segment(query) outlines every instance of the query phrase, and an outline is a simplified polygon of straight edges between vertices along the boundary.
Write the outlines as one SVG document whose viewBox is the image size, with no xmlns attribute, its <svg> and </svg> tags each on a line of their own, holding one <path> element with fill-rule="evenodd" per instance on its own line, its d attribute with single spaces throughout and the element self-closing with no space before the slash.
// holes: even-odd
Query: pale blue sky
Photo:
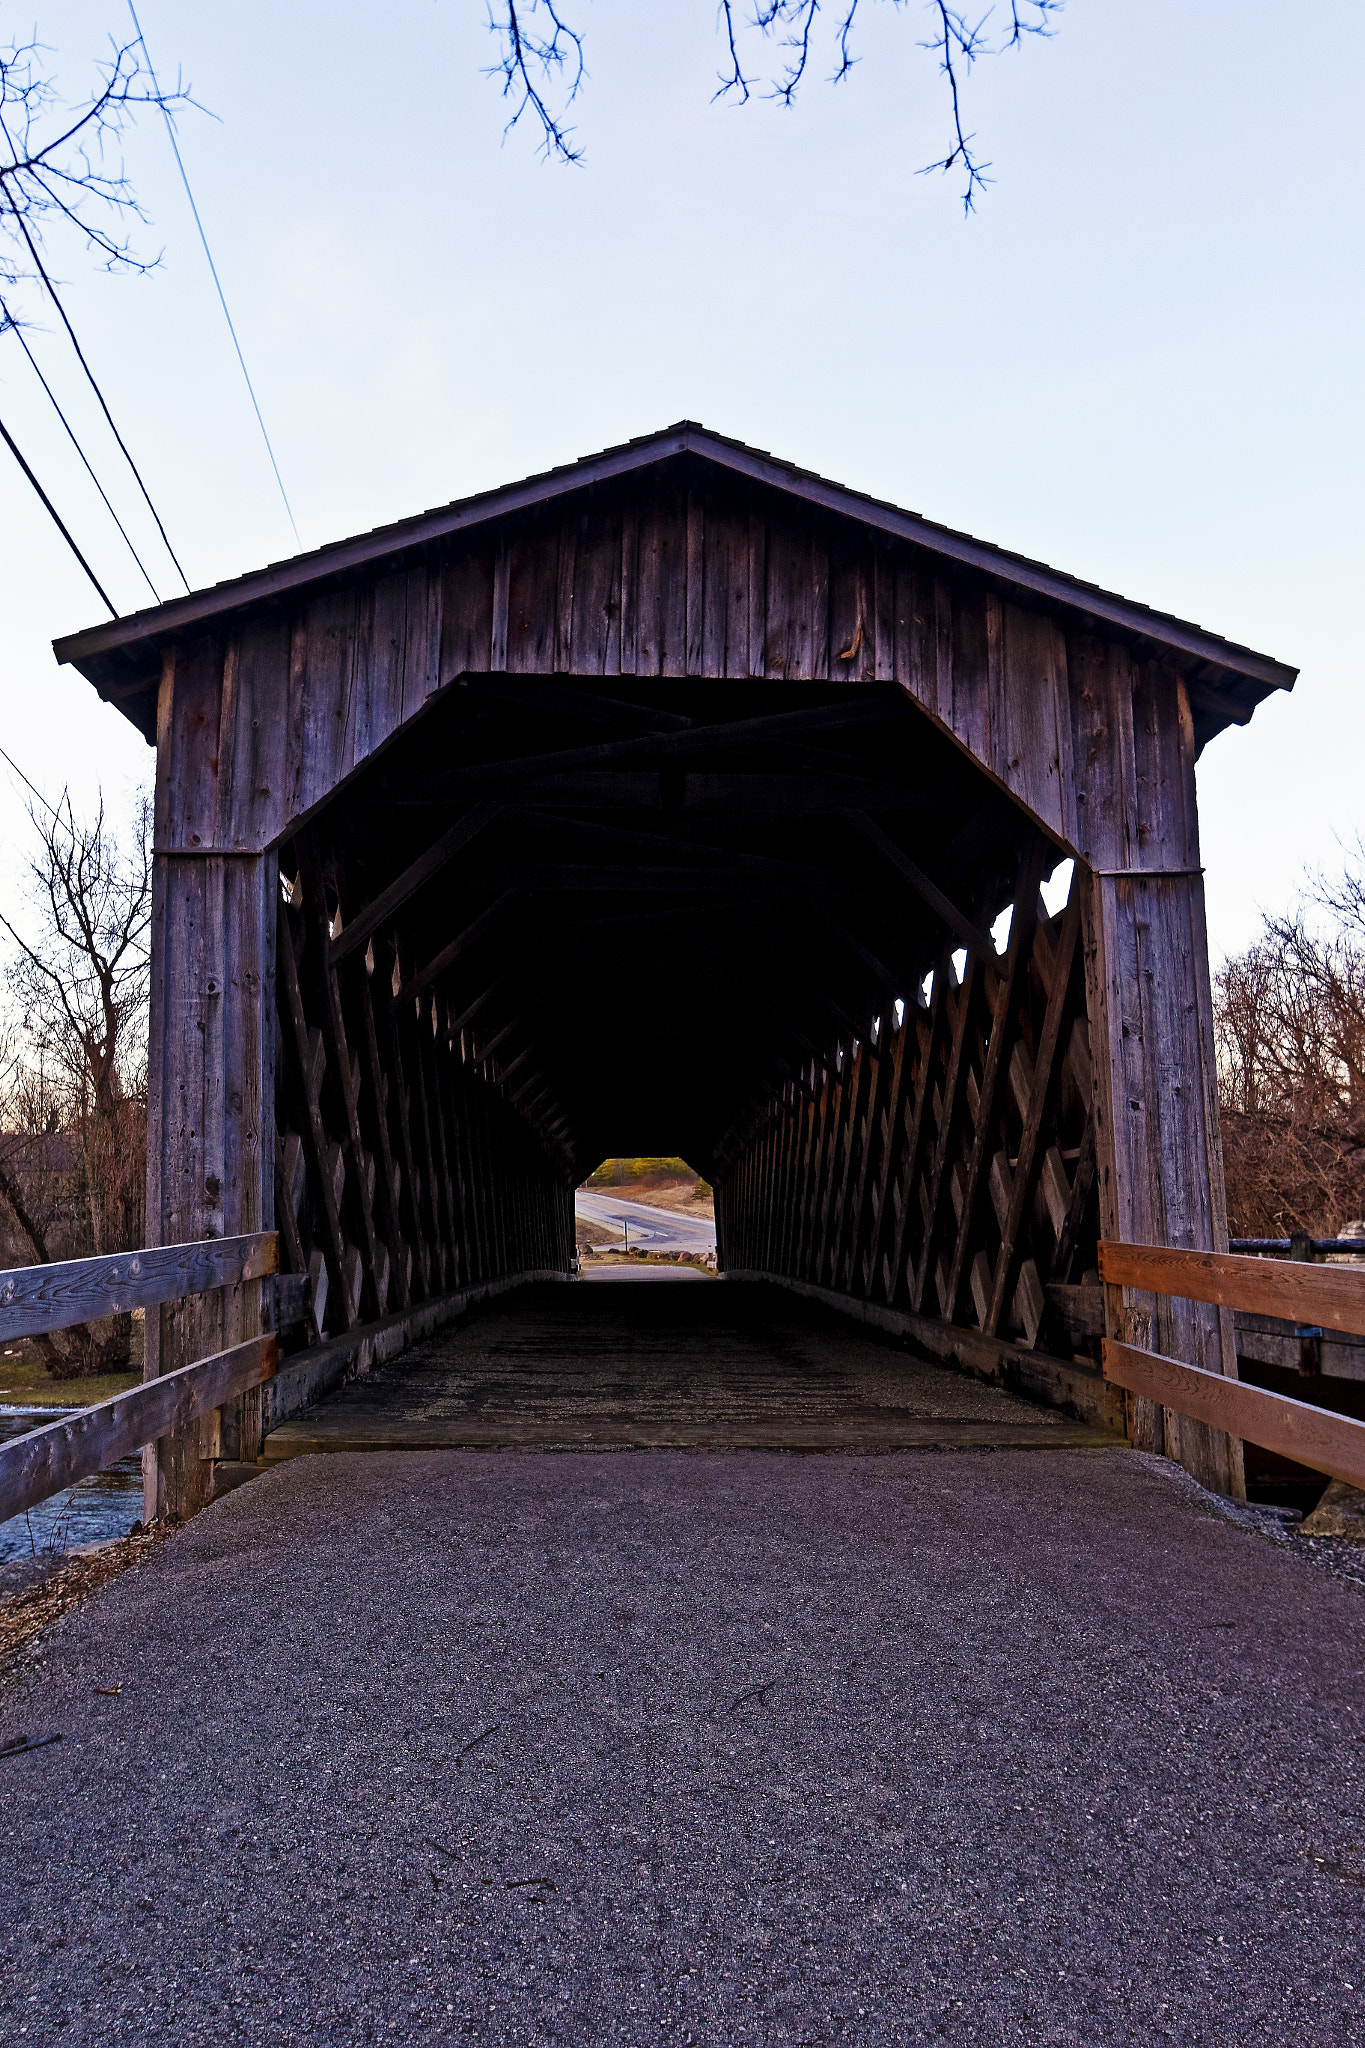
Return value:
<svg viewBox="0 0 1365 2048">
<path fill-rule="evenodd" d="M 837 91 L 813 78 L 794 112 L 709 104 L 719 57 L 712 0 L 566 0 L 585 30 L 591 77 L 577 115 L 585 167 L 544 165 L 526 129 L 504 143 L 481 0 L 284 1 L 139 0 L 142 23 L 161 71 L 182 68 L 218 121 L 187 115 L 181 142 L 304 537 L 312 546 L 687 417 L 1300 664 L 1299 688 L 1211 746 L 1199 772 L 1213 952 L 1237 946 L 1365 821 L 1358 610 L 1362 448 L 1359 106 L 1365 10 L 1341 0 L 1315 8 L 1312 38 L 1270 0 L 1070 0 L 1056 37 L 978 70 L 968 108 L 998 182 L 966 223 L 952 182 L 913 174 L 943 147 L 947 114 L 917 8 L 865 2 L 864 63 Z M 192 580 L 206 584 L 294 551 L 163 132 L 149 122 L 127 150 L 165 262 L 151 278 L 108 279 L 67 244 L 52 250 L 72 311 Z M 50 637 L 97 619 L 100 608 L 6 455 L 0 468 L 5 746 L 46 789 L 120 795 L 151 763 L 139 737 L 49 654 Z M 136 576 L 11 337 L 0 337 L 0 408 L 125 609 L 140 604 Z M 65 0 L 37 18 L 73 88 L 126 0 Z M 49 319 L 32 344 L 81 423 L 119 509 L 139 515 Z M 0 775 L 0 834 L 12 842 L 19 808 Z"/>
</svg>

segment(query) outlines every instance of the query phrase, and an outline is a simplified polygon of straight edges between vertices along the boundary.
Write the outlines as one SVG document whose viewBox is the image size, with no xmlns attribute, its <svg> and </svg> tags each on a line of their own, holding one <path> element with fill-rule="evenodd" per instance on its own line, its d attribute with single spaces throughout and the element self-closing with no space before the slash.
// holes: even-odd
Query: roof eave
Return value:
<svg viewBox="0 0 1365 2048">
<path fill-rule="evenodd" d="M 1255 701 L 1274 689 L 1292 689 L 1298 669 L 1041 565 L 806 472 L 688 422 L 664 432 L 295 558 L 137 614 L 53 641 L 57 661 L 75 665 L 105 693 L 110 656 L 152 655 L 168 640 L 205 623 L 409 553 L 584 488 L 638 472 L 672 456 L 695 453 L 742 476 L 975 570 L 1007 589 L 1019 591 L 1135 637 L 1150 646 L 1258 686 Z"/>
</svg>

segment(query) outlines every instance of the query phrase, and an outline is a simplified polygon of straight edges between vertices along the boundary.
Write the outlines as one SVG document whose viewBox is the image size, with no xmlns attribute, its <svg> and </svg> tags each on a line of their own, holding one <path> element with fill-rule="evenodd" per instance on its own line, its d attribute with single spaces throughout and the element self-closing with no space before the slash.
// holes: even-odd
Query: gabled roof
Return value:
<svg viewBox="0 0 1365 2048">
<path fill-rule="evenodd" d="M 1248 720 L 1255 705 L 1273 690 L 1292 688 L 1298 670 L 1186 622 L 841 485 L 687 421 L 540 474 L 336 543 L 152 608 L 54 641 L 58 661 L 73 664 L 108 698 L 124 701 L 146 689 L 167 640 L 264 602 L 326 586 L 370 566 L 396 567 L 432 544 L 577 491 L 689 455 L 986 575 L 997 587 L 1065 608 L 1100 631 L 1106 629 L 1168 654 L 1213 692 L 1230 694 L 1203 706 L 1204 731 Z"/>
</svg>

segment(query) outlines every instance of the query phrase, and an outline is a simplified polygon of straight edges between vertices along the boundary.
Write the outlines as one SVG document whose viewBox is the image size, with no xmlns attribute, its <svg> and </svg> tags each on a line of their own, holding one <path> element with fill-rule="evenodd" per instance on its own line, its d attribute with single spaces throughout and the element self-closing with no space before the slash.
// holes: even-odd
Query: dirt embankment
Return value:
<svg viewBox="0 0 1365 2048">
<path fill-rule="evenodd" d="M 590 1246 L 594 1248 L 623 1245 L 624 1232 L 575 1213 L 575 1239 L 579 1246 Z"/>
<path fill-rule="evenodd" d="M 585 1184 L 581 1192 L 652 1206 L 714 1222 L 714 1196 L 708 1185 L 691 1175 L 686 1177 L 641 1175 L 624 1179 L 620 1182 L 593 1180 Z"/>
<path fill-rule="evenodd" d="M 661 1186 L 638 1191 L 634 1188 L 616 1190 L 604 1189 L 597 1192 L 616 1194 L 620 1199 L 630 1200 L 714 1222 L 714 1198 L 710 1189 L 695 1181 L 665 1183 Z"/>
</svg>

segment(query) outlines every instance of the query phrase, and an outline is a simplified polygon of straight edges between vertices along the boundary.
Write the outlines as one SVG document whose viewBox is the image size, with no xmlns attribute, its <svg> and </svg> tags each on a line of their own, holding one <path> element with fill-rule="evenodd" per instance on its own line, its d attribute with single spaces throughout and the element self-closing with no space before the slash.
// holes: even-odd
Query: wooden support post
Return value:
<svg viewBox="0 0 1365 2048">
<path fill-rule="evenodd" d="M 358 1317 L 347 1275 L 346 1243 L 340 1217 L 330 1141 L 323 1123 L 319 1099 L 322 1069 L 320 1032 L 309 1024 L 303 1002 L 289 912 L 282 900 L 278 903 L 277 946 L 281 1033 L 287 1061 L 292 1067 L 302 1110 L 303 1141 L 319 1219 L 319 1235 L 329 1280 L 329 1295 L 340 1304 L 343 1327 L 353 1328 Z"/>
<path fill-rule="evenodd" d="M 977 1215 L 989 1162 L 997 1144 L 997 1106 L 1017 1032 L 1021 985 L 1025 984 L 1037 921 L 1039 883 L 1045 870 L 1046 842 L 1036 836 L 1024 854 L 1013 907 L 1008 953 L 995 995 L 986 1060 L 981 1079 L 972 1144 L 968 1158 L 962 1209 L 941 1312 L 949 1321 L 957 1321 L 970 1258 L 975 1245 Z"/>
<path fill-rule="evenodd" d="M 1074 651 L 1073 681 L 1085 713 L 1078 736 L 1091 763 L 1085 797 L 1084 865 L 1078 869 L 1094 1089 L 1095 1146 L 1101 1235 L 1108 1239 L 1210 1251 L 1226 1251 L 1227 1237 L 1203 889 L 1194 790 L 1194 727 L 1184 682 L 1169 670 L 1140 670 L 1124 651 L 1083 641 Z M 1229 1310 L 1131 1293 L 1106 1315 L 1109 1337 L 1236 1378 L 1235 1334 Z M 1240 1444 L 1220 1429 L 1138 1398 L 1135 1405 L 1135 1441 L 1176 1458 L 1211 1490 L 1238 1497 L 1245 1493 Z"/>
<path fill-rule="evenodd" d="M 374 1224 L 369 1178 L 371 1162 L 361 1134 L 358 1102 L 360 1069 L 348 1041 L 337 972 L 329 956 L 329 923 L 321 861 L 312 833 L 303 833 L 298 840 L 304 885 L 304 912 L 310 932 L 328 1071 L 341 1106 L 346 1206 L 363 1267 L 365 1321 L 385 1314 L 390 1266 L 387 1251 L 381 1260 Z"/>
<path fill-rule="evenodd" d="M 845 1048 L 840 1070 L 836 1104 L 831 1120 L 830 1140 L 821 1196 L 818 1234 L 814 1240 L 813 1281 L 818 1285 L 823 1283 L 831 1231 L 837 1232 L 839 1205 L 845 1194 L 844 1173 L 859 1075 L 863 1064 L 861 1043 L 856 1053 L 849 1043 Z"/>
<path fill-rule="evenodd" d="M 828 1262 L 829 1285 L 839 1286 L 844 1260 L 844 1248 L 850 1229 L 856 1227 L 852 1213 L 859 1162 L 865 1160 L 872 1147 L 872 1123 L 868 1106 L 870 1088 L 874 1094 L 889 1031 L 889 1020 L 884 1018 L 876 1052 L 866 1038 L 859 1043 L 851 1085 L 849 1112 L 846 1124 Z"/>
<path fill-rule="evenodd" d="M 149 1096 L 147 1235 L 149 1243 L 174 1244 L 272 1229 L 275 1221 L 274 1030 L 277 866 L 274 855 L 207 857 L 157 853 L 154 865 Z M 261 1393 L 253 1388 L 214 1413 L 176 1429 L 143 1452 L 144 1517 L 190 1516 L 209 1498 L 215 1457 L 255 1459 L 261 1442 Z M 270 1309 L 257 1280 L 147 1310 L 144 1379 L 153 1379 L 260 1335 L 270 1327 Z M 170 750 L 158 771 L 158 820 L 164 821 Z M 164 713 L 173 683 L 172 662 L 162 687 Z"/>
<path fill-rule="evenodd" d="M 1013 1295 L 1019 1271 L 1021 1229 L 1034 1186 L 1034 1169 L 1045 1116 L 1053 1096 L 1061 1063 L 1062 1033 L 1080 924 L 1080 891 L 1076 891 L 1067 908 L 1052 963 L 1053 979 L 1033 1070 L 1033 1090 L 1022 1132 L 1010 1193 L 1010 1204 L 993 1275 L 991 1295 L 984 1326 L 987 1335 L 996 1335 L 1003 1315 Z"/>
<path fill-rule="evenodd" d="M 385 1021 L 392 1085 L 397 1098 L 392 1105 L 396 1115 L 404 1201 L 408 1219 L 408 1233 L 414 1249 L 424 1297 L 440 1290 L 439 1275 L 432 1270 L 437 1253 L 434 1234 L 428 1231 L 423 1216 L 426 1189 L 418 1161 L 420 1146 L 420 1124 L 413 1125 L 417 1107 L 408 1079 L 399 1012 L 388 989 L 381 990 L 381 1006 Z M 413 1133 L 415 1126 L 419 1132 L 418 1144 L 414 1145 Z"/>
<path fill-rule="evenodd" d="M 421 1018 L 416 1015 L 412 1002 L 399 1004 L 396 998 L 394 1006 L 412 1079 L 418 1140 L 421 1156 L 425 1200 L 430 1227 L 434 1277 L 441 1292 L 454 1288 L 452 1259 L 443 1218 L 436 1166 L 433 1114 L 427 1083 L 427 1063 L 423 1055 Z"/>
<path fill-rule="evenodd" d="M 949 1221 L 945 1214 L 948 1165 L 960 1136 L 970 1061 L 969 1041 L 975 1028 L 982 974 L 976 955 L 968 955 L 963 980 L 953 1009 L 952 1036 L 926 1207 L 926 1225 L 921 1252 L 911 1289 L 910 1305 L 914 1313 L 921 1313 L 933 1267 Z M 888 1304 L 895 1307 L 900 1275 L 893 1263 Z M 902 1223 L 903 1228 L 915 1189 L 914 1182 L 907 1178 Z M 933 1086 L 933 1073 L 925 1075 L 924 1092 L 926 1100 Z"/>
<path fill-rule="evenodd" d="M 363 1065 L 368 1086 L 375 1150 L 378 1163 L 378 1211 L 389 1254 L 390 1292 L 399 1309 L 408 1309 L 412 1301 L 411 1269 L 415 1260 L 403 1234 L 399 1188 L 404 1172 L 394 1155 L 391 1133 L 394 1125 L 390 1099 L 398 1083 L 384 1073 L 380 1053 L 371 986 L 372 968 L 366 955 L 354 973 Z"/>
<path fill-rule="evenodd" d="M 907 1002 L 898 1031 L 884 1018 L 867 1118 L 867 1131 L 848 1231 L 846 1260 L 841 1279 L 836 1275 L 835 1284 L 852 1293 L 858 1286 L 862 1265 L 869 1252 L 869 1238 L 876 1228 L 880 1204 L 872 1170 L 873 1157 L 878 1157 L 888 1173 L 895 1142 L 906 1050 L 913 1027 L 913 1011 Z"/>
</svg>

